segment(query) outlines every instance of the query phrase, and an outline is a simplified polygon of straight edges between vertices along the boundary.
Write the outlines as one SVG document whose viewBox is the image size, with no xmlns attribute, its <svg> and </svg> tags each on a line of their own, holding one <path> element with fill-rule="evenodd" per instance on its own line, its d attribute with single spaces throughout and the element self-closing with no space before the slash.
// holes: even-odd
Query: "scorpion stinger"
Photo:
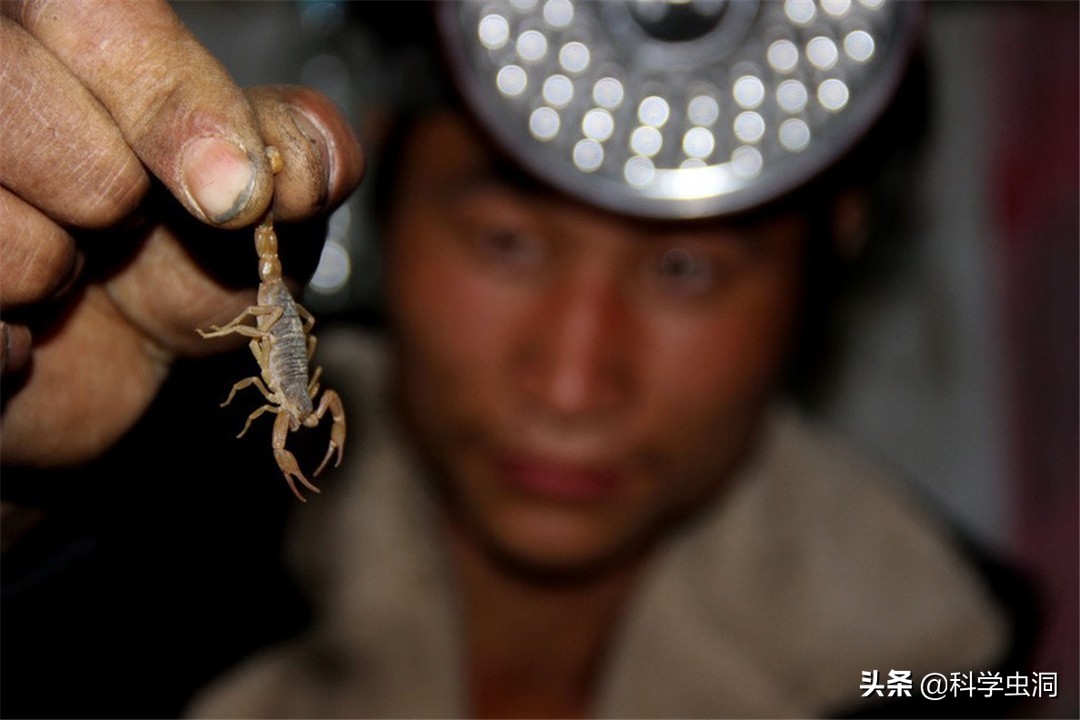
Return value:
<svg viewBox="0 0 1080 720">
<path fill-rule="evenodd" d="M 249 307 L 226 325 L 196 330 L 204 339 L 236 334 L 252 338 L 249 346 L 260 368 L 260 376 L 252 376 L 235 383 L 222 406 L 227 405 L 238 391 L 253 384 L 268 401 L 250 414 L 238 438 L 245 433 L 253 420 L 266 412 L 277 413 L 272 438 L 274 457 L 293 493 L 302 501 L 306 501 L 294 482 L 294 478 L 312 492 L 320 492 L 302 473 L 293 454 L 285 447 L 288 434 L 303 427 L 316 427 L 328 411 L 333 421 L 328 451 L 313 475 L 317 477 L 336 453 L 335 467 L 341 464 L 346 432 L 345 414 L 340 397 L 332 390 L 325 390 L 316 409 L 314 402 L 319 390 L 320 366 L 308 373 L 316 342 L 311 330 L 315 321 L 313 316 L 293 299 L 283 280 L 272 216 L 269 211 L 255 231 L 255 244 L 259 259 L 260 282 L 256 305 Z M 268 145 L 267 155 L 274 173 L 279 173 L 284 164 L 279 151 Z M 247 323 L 249 317 L 255 321 L 254 325 Z"/>
</svg>

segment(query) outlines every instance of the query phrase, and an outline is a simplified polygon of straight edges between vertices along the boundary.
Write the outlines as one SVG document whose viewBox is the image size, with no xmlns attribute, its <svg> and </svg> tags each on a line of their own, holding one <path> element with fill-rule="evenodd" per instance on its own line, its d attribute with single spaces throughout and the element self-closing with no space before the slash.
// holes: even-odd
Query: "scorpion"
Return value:
<svg viewBox="0 0 1080 720">
<path fill-rule="evenodd" d="M 255 419 L 267 412 L 278 414 L 273 427 L 272 444 L 275 459 L 294 495 L 302 502 L 307 501 L 294 482 L 294 477 L 311 492 L 321 492 L 302 473 L 293 454 L 285 447 L 288 434 L 303 426 L 315 428 L 329 410 L 333 423 L 327 453 L 313 475 L 317 477 L 336 453 L 335 467 L 341 464 L 346 430 L 345 414 L 339 394 L 330 389 L 325 389 L 316 409 L 314 402 L 318 392 L 322 368 L 317 365 L 309 378 L 309 368 L 316 346 L 316 337 L 310 333 L 316 319 L 294 299 L 283 281 L 276 234 L 273 228 L 272 212 L 268 212 L 255 230 L 255 245 L 259 260 L 259 283 L 256 305 L 250 306 L 225 325 L 195 330 L 205 339 L 237 334 L 252 338 L 249 347 L 259 366 L 262 376 L 252 376 L 236 382 L 221 407 L 228 405 L 239 390 L 254 385 L 268 401 L 251 413 L 237 438 L 243 437 Z M 279 150 L 269 145 L 266 152 L 274 175 L 281 171 L 283 163 Z M 255 325 L 244 322 L 249 318 L 254 319 Z"/>
</svg>

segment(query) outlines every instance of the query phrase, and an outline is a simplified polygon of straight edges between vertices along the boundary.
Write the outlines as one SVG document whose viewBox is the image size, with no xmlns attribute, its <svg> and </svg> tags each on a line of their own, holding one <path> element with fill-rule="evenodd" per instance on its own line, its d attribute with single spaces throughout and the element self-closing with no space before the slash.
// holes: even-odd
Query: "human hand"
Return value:
<svg viewBox="0 0 1080 720">
<path fill-rule="evenodd" d="M 204 342 L 193 329 L 229 320 L 254 301 L 254 291 L 223 286 L 195 256 L 229 255 L 238 242 L 253 274 L 255 263 L 249 230 L 230 237 L 220 231 L 250 226 L 272 206 L 276 222 L 291 223 L 324 215 L 350 195 L 364 168 L 360 148 L 344 117 L 327 99 L 310 89 L 274 86 L 243 92 L 162 1 L 84 3 L 31 1 L 0 3 L 0 41 L 6 56 L 0 70 L 0 212 L 0 356 L 4 401 L 0 426 L 3 463 L 45 466 L 74 463 L 99 455 L 133 425 L 153 399 L 175 356 L 209 353 L 228 345 Z M 284 170 L 274 179 L 264 154 L 265 143 L 277 146 L 284 159 Z"/>
</svg>

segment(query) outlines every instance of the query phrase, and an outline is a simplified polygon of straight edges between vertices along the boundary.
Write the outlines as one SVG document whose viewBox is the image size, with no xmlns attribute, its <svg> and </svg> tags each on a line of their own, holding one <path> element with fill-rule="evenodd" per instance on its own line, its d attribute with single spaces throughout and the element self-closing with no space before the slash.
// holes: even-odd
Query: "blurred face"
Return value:
<svg viewBox="0 0 1080 720">
<path fill-rule="evenodd" d="M 605 213 L 507 180 L 490 153 L 462 122 L 449 115 L 423 120 L 407 144 L 387 245 L 389 299 L 400 358 L 400 389 L 405 413 L 447 496 L 452 522 L 468 537 L 504 559 L 545 572 L 577 571 L 602 565 L 640 550 L 674 519 L 693 511 L 724 484 L 750 447 L 789 344 L 799 296 L 800 260 L 805 229 L 801 220 L 786 216 L 758 225 L 691 227 L 644 222 Z"/>
</svg>

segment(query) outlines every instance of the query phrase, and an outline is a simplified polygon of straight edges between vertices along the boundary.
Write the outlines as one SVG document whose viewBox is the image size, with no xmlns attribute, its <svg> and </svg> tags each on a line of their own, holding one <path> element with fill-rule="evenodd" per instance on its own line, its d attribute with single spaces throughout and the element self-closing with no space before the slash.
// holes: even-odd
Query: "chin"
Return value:
<svg viewBox="0 0 1080 720">
<path fill-rule="evenodd" d="M 600 517 L 582 509 L 541 507 L 537 508 L 519 508 L 474 525 L 472 534 L 481 543 L 486 554 L 502 569 L 527 578 L 551 581 L 578 581 L 591 579 L 621 567 L 639 556 L 644 544 L 627 524 L 617 522 L 614 518 Z"/>
</svg>

